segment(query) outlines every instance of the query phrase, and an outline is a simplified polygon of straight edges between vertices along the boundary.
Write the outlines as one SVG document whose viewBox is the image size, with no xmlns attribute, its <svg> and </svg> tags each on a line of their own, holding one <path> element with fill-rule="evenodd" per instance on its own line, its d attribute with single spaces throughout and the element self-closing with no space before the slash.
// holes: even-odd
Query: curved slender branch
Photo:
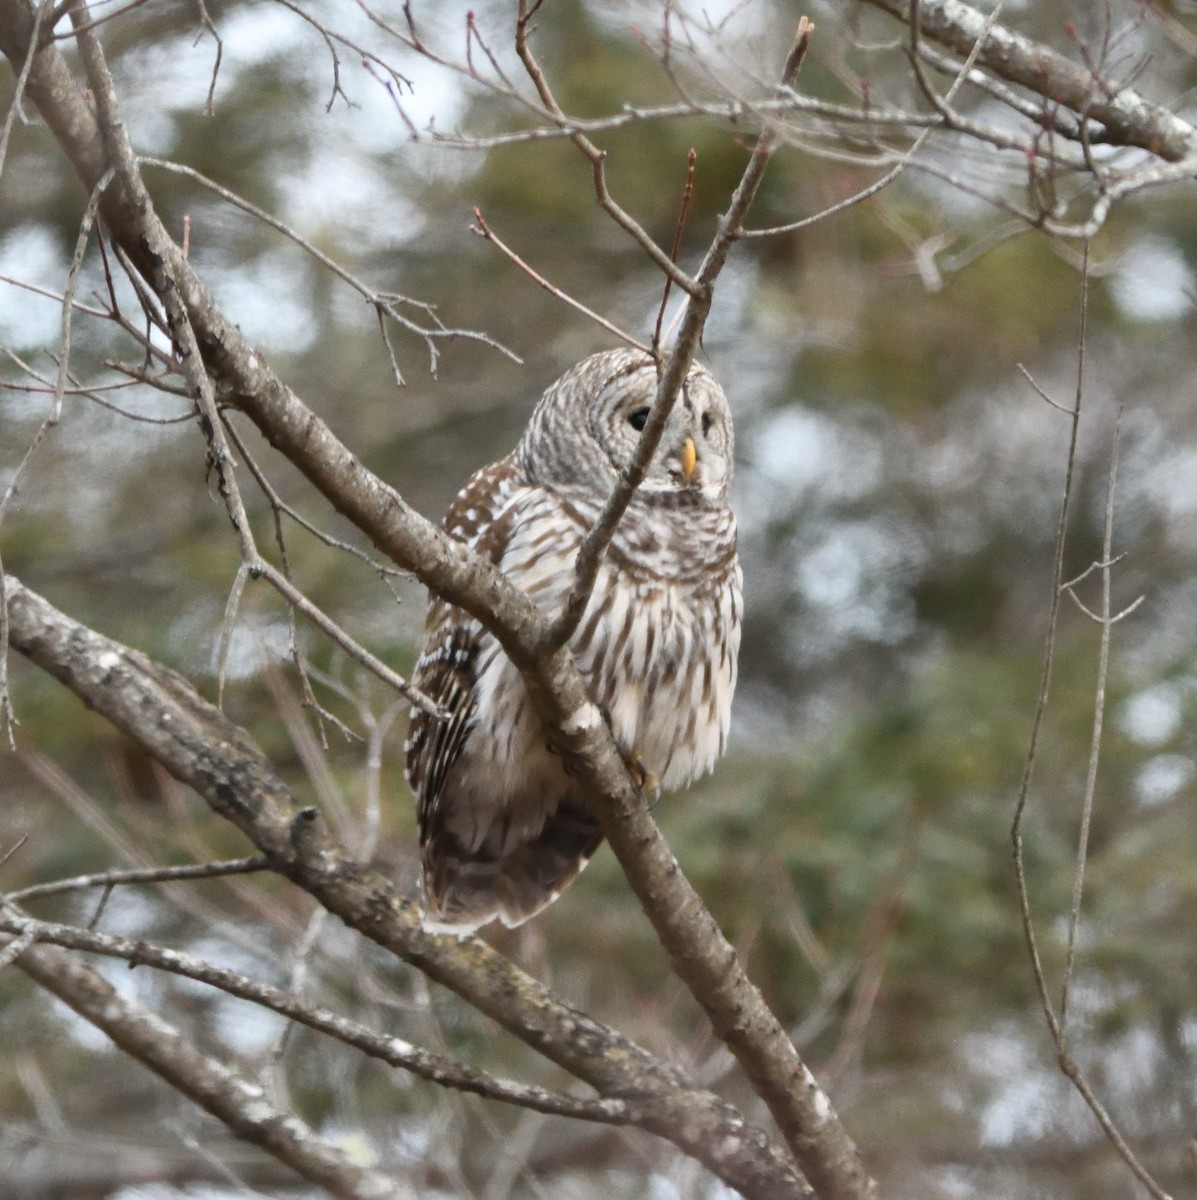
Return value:
<svg viewBox="0 0 1197 1200">
<path fill-rule="evenodd" d="M 256 1145 L 303 1176 L 345 1200 L 414 1200 L 410 1188 L 374 1169 L 360 1165 L 296 1117 L 277 1108 L 258 1087 L 222 1063 L 190 1046 L 175 1028 L 137 1002 L 122 996 L 95 971 L 77 961 L 71 953 L 48 945 L 25 948 L 15 962 L 20 969 L 106 1035 L 120 1048 L 225 1124 L 238 1137 Z M 36 922 L 23 927 L 36 931 Z"/>
<path fill-rule="evenodd" d="M 96 887 L 112 888 L 116 886 L 220 877 L 258 872 L 269 868 L 269 861 L 262 854 L 237 859 L 171 866 L 110 870 L 42 883 L 0 895 L 0 904 L 9 904 L 60 895 Z"/>
<path fill-rule="evenodd" d="M 294 993 L 185 953 L 137 941 L 62 924 L 34 920 L 12 909 L 9 897 L 0 908 L 0 929 L 28 945 L 34 942 L 121 959 L 133 967 L 144 965 L 205 984 L 236 998 L 253 1003 L 353 1047 L 374 1058 L 439 1085 L 545 1113 L 608 1124 L 632 1124 L 655 1103 L 651 1096 L 640 1101 L 581 1097 L 505 1079 L 420 1048 L 398 1037 L 381 1033 L 323 1007 L 298 1000 Z"/>
</svg>

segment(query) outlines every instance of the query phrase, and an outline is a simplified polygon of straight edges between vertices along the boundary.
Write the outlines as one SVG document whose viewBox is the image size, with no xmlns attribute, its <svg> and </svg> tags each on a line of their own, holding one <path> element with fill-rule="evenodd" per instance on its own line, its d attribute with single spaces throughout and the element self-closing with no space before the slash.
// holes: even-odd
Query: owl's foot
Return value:
<svg viewBox="0 0 1197 1200">
<path fill-rule="evenodd" d="M 660 799 L 661 785 L 659 778 L 645 766 L 641 755 L 637 750 L 627 754 L 621 751 L 624 762 L 637 785 L 638 789 L 647 801 L 650 809 L 654 808 Z"/>
<path fill-rule="evenodd" d="M 625 750 L 616 737 L 616 742 L 625 765 L 636 784 L 638 789 L 648 802 L 650 809 L 654 807 L 660 798 L 661 786 L 659 778 L 645 766 L 641 753 L 634 749 L 630 751 Z M 612 717 L 609 709 L 605 706 L 600 706 L 600 712 L 611 733 L 615 734 Z"/>
<path fill-rule="evenodd" d="M 628 771 L 640 792 L 646 799 L 650 809 L 654 808 L 659 800 L 661 791 L 661 784 L 659 778 L 645 766 L 642 756 L 638 750 L 626 751 L 619 745 L 620 754 Z M 553 738 L 549 738 L 544 745 L 550 753 L 561 758 L 565 775 L 573 777 L 577 772 L 577 766 L 566 749 Z M 609 729 L 613 733 L 611 717 L 608 709 L 604 705 L 600 711 Z"/>
</svg>

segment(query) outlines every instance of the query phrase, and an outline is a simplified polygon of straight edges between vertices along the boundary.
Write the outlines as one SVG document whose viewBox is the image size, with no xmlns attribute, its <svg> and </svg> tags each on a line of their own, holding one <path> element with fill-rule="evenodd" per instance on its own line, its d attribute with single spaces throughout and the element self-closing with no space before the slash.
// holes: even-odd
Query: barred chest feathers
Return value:
<svg viewBox="0 0 1197 1200">
<path fill-rule="evenodd" d="M 616 740 L 627 753 L 636 752 L 665 789 L 683 787 L 712 768 L 726 747 L 737 670 L 742 604 L 742 575 L 735 552 L 735 522 L 730 510 L 650 509 L 634 503 L 617 529 L 570 647 L 595 700 L 608 716 Z M 559 507 L 550 538 L 539 521 L 521 522 L 502 560 L 501 567 L 550 617 L 559 614 L 573 584 L 573 564 L 582 539 L 597 519 L 600 506 L 546 496 L 526 498 L 535 508 Z M 514 743 L 502 738 L 501 752 L 529 749 L 542 734 L 529 704 L 524 703 L 522 679 L 496 644 L 479 679 L 479 714 L 493 712 L 492 729 L 509 731 L 513 717 L 526 725 Z"/>
</svg>

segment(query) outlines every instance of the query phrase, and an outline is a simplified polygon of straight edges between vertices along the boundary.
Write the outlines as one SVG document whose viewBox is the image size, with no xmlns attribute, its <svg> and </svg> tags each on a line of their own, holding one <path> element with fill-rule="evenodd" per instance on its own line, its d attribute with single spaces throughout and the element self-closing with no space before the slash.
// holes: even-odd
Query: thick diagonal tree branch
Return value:
<svg viewBox="0 0 1197 1200">
<path fill-rule="evenodd" d="M 874 1190 L 856 1149 L 806 1065 L 742 967 L 734 950 L 685 876 L 655 824 L 567 648 L 552 648 L 547 621 L 533 603 L 495 569 L 413 511 L 393 489 L 378 479 L 278 377 L 222 313 L 156 215 L 125 137 L 113 88 L 92 30 L 79 40 L 95 44 L 87 53 L 90 86 L 98 111 L 111 115 L 102 128 L 53 46 L 36 54 L 26 92 L 41 110 L 82 180 L 90 188 L 111 165 L 116 177 L 101 207 L 110 230 L 158 294 L 177 288 L 205 362 L 224 400 L 241 409 L 280 452 L 386 555 L 491 629 L 526 680 L 542 717 L 574 765 L 612 847 L 673 964 L 772 1113 L 790 1149 L 820 1195 L 839 1200 L 858 1200 Z M 22 62 L 33 20 L 26 0 L 0 0 L 0 46 L 13 62 Z M 710 253 L 726 255 L 730 242 Z M 310 891 L 318 879 L 301 880 Z M 695 308 L 686 320 L 700 321 Z"/>
<path fill-rule="evenodd" d="M 479 939 L 456 940 L 425 934 L 414 904 L 382 877 L 352 861 L 333 841 L 314 809 L 301 806 L 248 735 L 200 697 L 182 677 L 142 655 L 75 622 L 10 576 L 7 583 L 13 648 L 58 679 L 179 779 L 197 790 L 216 812 L 235 823 L 267 857 L 271 867 L 293 880 L 346 923 L 445 985 L 539 1052 L 605 1095 L 637 1097 L 638 1125 L 675 1143 L 730 1185 L 753 1197 L 803 1197 L 810 1194 L 782 1149 L 715 1095 L 695 1089 L 681 1072 L 660 1062 L 621 1034 L 565 1004 Z"/>
</svg>

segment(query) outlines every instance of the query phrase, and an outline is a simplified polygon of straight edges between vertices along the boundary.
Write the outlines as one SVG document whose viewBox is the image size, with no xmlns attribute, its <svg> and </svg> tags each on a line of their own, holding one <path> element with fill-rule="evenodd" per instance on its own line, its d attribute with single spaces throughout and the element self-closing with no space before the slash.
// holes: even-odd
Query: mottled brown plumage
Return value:
<svg viewBox="0 0 1197 1200">
<path fill-rule="evenodd" d="M 618 744 L 667 788 L 683 786 L 712 767 L 725 748 L 740 637 L 741 587 L 734 518 L 727 503 L 734 441 L 726 398 L 708 371 L 694 366 L 672 413 L 649 471 L 618 526 L 599 571 L 593 594 L 569 645 L 597 703 L 607 715 Z M 414 682 L 452 716 L 445 721 L 414 712 L 407 747 L 407 775 L 418 801 L 426 927 L 464 934 L 495 918 L 513 927 L 540 911 L 576 876 L 602 841 L 599 826 L 548 741 L 521 678 L 492 636 L 471 616 L 433 596 Z M 498 566 L 551 617 L 560 611 L 572 585 L 576 553 L 635 447 L 656 392 L 657 370 L 643 353 L 623 350 L 597 354 L 577 365 L 545 391 L 516 450 L 471 477 L 448 511 L 444 528 Z"/>
</svg>

